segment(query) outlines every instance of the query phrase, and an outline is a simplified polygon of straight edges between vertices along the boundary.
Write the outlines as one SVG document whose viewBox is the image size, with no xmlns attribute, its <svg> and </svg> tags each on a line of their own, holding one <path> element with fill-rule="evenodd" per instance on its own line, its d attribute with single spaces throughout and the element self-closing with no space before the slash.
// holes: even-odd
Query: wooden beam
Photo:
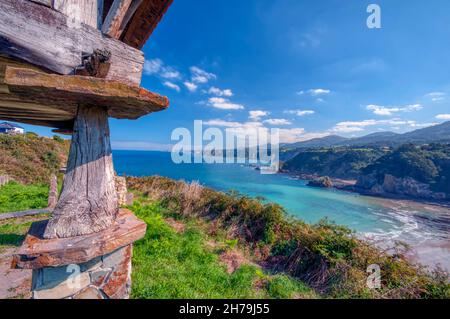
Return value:
<svg viewBox="0 0 450 319">
<path fill-rule="evenodd" d="M 76 67 L 80 66 L 83 54 L 91 54 L 96 49 L 111 51 L 111 67 L 106 79 L 114 80 L 134 85 L 139 85 L 141 80 L 144 58 L 143 53 L 115 39 L 104 37 L 101 32 L 85 24 L 77 22 L 63 14 L 52 9 L 26 0 L 0 0 L 0 54 L 20 59 L 60 74 L 73 74 Z"/>
<path fill-rule="evenodd" d="M 114 173 L 107 110 L 100 106 L 89 105 L 80 105 L 77 110 L 67 166 L 67 171 L 64 178 L 62 190 L 59 200 L 53 212 L 52 217 L 45 229 L 44 238 L 66 238 L 91 234 L 101 231 L 110 227 L 116 218 L 118 211 L 118 200 L 114 180 Z"/>
<path fill-rule="evenodd" d="M 71 121 L 75 118 L 78 105 L 95 105 L 105 108 L 111 117 L 123 119 L 135 119 L 148 114 L 166 109 L 169 104 L 168 98 L 135 86 L 131 86 L 118 82 L 86 76 L 67 76 L 50 74 L 23 68 L 7 67 L 4 73 L 3 84 L 7 86 L 9 93 L 0 94 L 0 118 L 6 117 L 10 120 L 14 118 L 21 123 L 26 119 L 28 124 L 33 121 L 57 121 L 64 122 Z M 67 128 L 66 126 L 56 128 Z"/>
<path fill-rule="evenodd" d="M 132 0 L 114 0 L 114 1 L 104 21 L 102 28 L 102 32 L 115 39 L 119 39 L 123 30 L 121 27 L 124 19 L 130 7 Z"/>
<path fill-rule="evenodd" d="M 84 263 L 90 261 L 96 257 L 102 256 L 113 252 L 120 248 L 130 244 L 144 236 L 146 231 L 146 223 L 138 219 L 131 211 L 124 209 L 120 209 L 117 219 L 112 228 L 95 234 L 71 238 L 47 240 L 43 239 L 43 235 L 47 221 L 33 223 L 23 245 L 15 253 L 13 260 L 14 268 L 30 269 L 46 267 L 54 267 L 63 265 Z"/>
<path fill-rule="evenodd" d="M 152 33 L 173 1 L 174 0 L 145 0 L 139 7 L 132 18 L 121 39 L 125 43 L 135 48 L 141 49 Z"/>
<path fill-rule="evenodd" d="M 103 0 L 54 0 L 53 8 L 69 17 L 71 17 L 75 19 L 79 22 L 83 23 L 99 30 L 102 26 Z"/>
<path fill-rule="evenodd" d="M 53 3 L 53 0 L 30 0 L 30 1 L 40 4 L 44 5 L 48 7 L 52 7 Z"/>
</svg>

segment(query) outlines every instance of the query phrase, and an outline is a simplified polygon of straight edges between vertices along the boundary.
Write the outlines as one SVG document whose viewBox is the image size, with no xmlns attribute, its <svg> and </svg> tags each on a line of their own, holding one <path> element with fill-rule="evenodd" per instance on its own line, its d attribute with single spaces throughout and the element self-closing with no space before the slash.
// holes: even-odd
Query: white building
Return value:
<svg viewBox="0 0 450 319">
<path fill-rule="evenodd" d="M 6 134 L 24 134 L 24 128 L 21 127 L 17 125 L 11 124 L 13 123 L 4 122 L 2 123 L 0 123 L 0 135 L 1 133 Z"/>
</svg>

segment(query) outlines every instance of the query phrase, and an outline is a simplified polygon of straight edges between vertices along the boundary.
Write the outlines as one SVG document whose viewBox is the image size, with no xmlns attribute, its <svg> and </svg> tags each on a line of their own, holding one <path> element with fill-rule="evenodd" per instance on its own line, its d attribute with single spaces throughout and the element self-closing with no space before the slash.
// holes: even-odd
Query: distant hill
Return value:
<svg viewBox="0 0 450 319">
<path fill-rule="evenodd" d="M 342 146 L 361 146 L 363 145 L 394 146 L 406 143 L 415 143 L 420 144 L 437 142 L 444 143 L 450 142 L 450 121 L 441 124 L 420 129 L 410 132 L 402 134 L 398 134 L 393 132 L 380 132 L 374 133 L 360 137 L 351 139 L 335 135 L 327 136 L 323 138 L 319 138 L 287 145 L 283 146 L 284 149 L 315 148 L 319 147 Z"/>
<path fill-rule="evenodd" d="M 403 134 L 397 137 L 397 139 L 400 143 L 411 142 L 421 142 L 425 143 L 432 142 L 450 142 L 450 121 L 443 123 L 439 125 L 428 127 Z"/>
<path fill-rule="evenodd" d="M 289 158 L 283 163 L 282 168 L 285 171 L 301 174 L 324 176 L 347 179 L 356 179 L 361 174 L 361 170 L 381 157 L 388 151 L 381 148 L 360 148 L 342 147 L 324 148 L 306 149 L 297 149 L 297 153 Z"/>
<path fill-rule="evenodd" d="M 350 139 L 336 135 L 330 135 L 322 138 L 317 138 L 302 142 L 295 143 L 286 145 L 286 147 L 293 148 L 301 148 L 320 147 L 326 147 L 332 145 L 333 145 L 347 141 Z"/>
</svg>

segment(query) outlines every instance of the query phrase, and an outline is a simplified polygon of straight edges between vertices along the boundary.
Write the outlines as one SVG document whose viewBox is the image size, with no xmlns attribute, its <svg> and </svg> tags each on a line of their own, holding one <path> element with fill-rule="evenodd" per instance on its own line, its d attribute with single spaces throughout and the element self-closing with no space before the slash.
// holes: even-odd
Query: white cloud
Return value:
<svg viewBox="0 0 450 319">
<path fill-rule="evenodd" d="M 411 123 L 408 125 L 414 128 L 421 128 L 434 126 L 440 124 L 438 123 L 433 122 L 431 123 L 417 123 L 413 122 L 415 123 Z"/>
<path fill-rule="evenodd" d="M 260 122 L 253 121 L 247 122 L 227 121 L 220 119 L 211 119 L 213 120 L 203 121 L 203 124 L 209 126 L 213 126 L 229 128 L 248 127 L 253 127 L 251 128 L 258 127 L 262 127 L 262 123 Z"/>
<path fill-rule="evenodd" d="M 174 69 L 170 67 L 164 67 L 162 72 L 161 72 L 160 76 L 166 79 L 180 79 L 181 77 L 181 76 L 180 72 L 179 72 Z"/>
<path fill-rule="evenodd" d="M 310 89 L 306 91 L 302 90 L 301 90 L 295 93 L 298 95 L 303 95 L 308 94 L 314 97 L 320 96 L 322 95 L 326 95 L 331 93 L 331 90 L 327 89 L 318 88 L 316 89 Z M 319 102 L 323 102 L 323 99 L 318 98 L 317 101 Z"/>
<path fill-rule="evenodd" d="M 169 81 L 166 81 L 162 84 L 165 86 L 169 88 L 173 89 L 178 92 L 180 92 L 180 87 L 177 85 Z"/>
<path fill-rule="evenodd" d="M 327 89 L 322 89 L 318 88 L 320 89 L 311 89 L 307 92 L 313 96 L 315 96 L 329 94 L 331 93 L 331 90 Z"/>
<path fill-rule="evenodd" d="M 420 104 L 416 104 L 403 106 L 389 107 L 371 104 L 372 105 L 367 105 L 367 110 L 373 111 L 374 114 L 382 116 L 390 116 L 396 113 L 401 112 L 406 112 L 417 111 L 423 109 L 423 106 Z"/>
<path fill-rule="evenodd" d="M 208 99 L 208 105 L 212 106 L 212 107 L 220 109 L 233 110 L 237 110 L 244 109 L 244 106 L 240 104 L 233 103 L 227 99 L 220 97 L 212 97 Z"/>
<path fill-rule="evenodd" d="M 284 112 L 286 114 L 293 114 L 301 117 L 302 116 L 311 115 L 315 114 L 315 111 L 311 110 L 289 110 Z"/>
<path fill-rule="evenodd" d="M 428 127 L 437 124 L 435 123 L 418 123 L 413 120 L 405 120 L 394 118 L 395 119 L 381 120 L 372 120 L 374 119 L 359 121 L 346 121 L 338 123 L 331 129 L 329 131 L 332 133 L 347 133 L 360 132 L 364 131 L 367 127 L 380 126 L 390 126 L 390 129 L 395 129 L 400 126 L 408 126 L 412 128 Z"/>
<path fill-rule="evenodd" d="M 244 137 L 250 134 L 255 132 L 255 130 L 265 130 L 266 132 L 270 132 L 269 128 L 263 125 L 263 123 L 255 121 L 243 122 L 230 121 L 226 121 L 219 119 L 212 119 L 214 120 L 204 121 L 203 124 L 209 126 L 223 127 L 227 131 L 235 134 L 239 137 Z M 309 140 L 315 138 L 319 138 L 324 137 L 330 135 L 330 132 L 311 133 L 305 132 L 305 128 L 280 128 L 276 130 L 278 130 L 280 139 L 280 143 L 292 143 L 304 141 Z"/>
<path fill-rule="evenodd" d="M 270 125 L 289 125 L 293 124 L 289 121 L 285 119 L 268 119 L 263 122 L 266 123 Z"/>
<path fill-rule="evenodd" d="M 436 116 L 436 119 L 443 120 L 450 120 L 450 114 L 440 114 Z"/>
<path fill-rule="evenodd" d="M 252 110 L 254 111 L 249 111 L 249 118 L 256 121 L 260 119 L 262 117 L 268 116 L 270 113 L 270 112 L 259 110 Z"/>
<path fill-rule="evenodd" d="M 159 59 L 155 58 L 157 59 L 145 60 L 144 65 L 144 73 L 150 75 L 159 73 L 163 65 L 163 61 L 160 59 Z"/>
<path fill-rule="evenodd" d="M 207 72 L 195 66 L 192 66 L 190 69 L 192 76 L 191 78 L 192 82 L 197 83 L 201 83 L 203 84 L 208 82 L 209 80 L 216 79 L 217 77 L 215 74 Z"/>
<path fill-rule="evenodd" d="M 187 82 L 184 82 L 185 87 L 191 92 L 195 92 L 199 86 L 194 83 L 186 81 Z"/>
<path fill-rule="evenodd" d="M 144 73 L 148 75 L 157 75 L 165 79 L 180 79 L 182 74 L 172 67 L 168 66 L 165 66 L 163 61 L 161 59 L 155 58 L 156 59 L 146 60 L 144 63 Z"/>
<path fill-rule="evenodd" d="M 445 100 L 446 93 L 442 92 L 430 92 L 432 93 L 428 93 L 426 96 L 431 99 L 432 102 L 437 102 Z"/>
<path fill-rule="evenodd" d="M 229 97 L 233 96 L 233 92 L 229 89 L 226 89 L 222 90 L 216 87 L 211 87 L 208 91 L 208 93 L 213 95 L 220 96 L 224 96 Z"/>
</svg>

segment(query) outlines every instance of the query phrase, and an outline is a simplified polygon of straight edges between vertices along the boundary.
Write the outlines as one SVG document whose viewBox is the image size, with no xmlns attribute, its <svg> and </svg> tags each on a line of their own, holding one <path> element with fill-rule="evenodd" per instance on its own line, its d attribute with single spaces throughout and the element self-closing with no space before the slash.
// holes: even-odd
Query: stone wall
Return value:
<svg viewBox="0 0 450 319">
<path fill-rule="evenodd" d="M 32 295 L 32 299 L 128 299 L 131 288 L 131 267 L 132 245 L 128 245 L 104 256 L 98 257 L 86 263 L 75 265 L 70 265 L 58 267 L 47 267 L 33 270 Z"/>
<path fill-rule="evenodd" d="M 9 177 L 11 176 L 5 175 L 0 175 L 0 186 L 2 186 L 13 180 L 13 178 Z"/>
<path fill-rule="evenodd" d="M 126 205 L 127 201 L 127 191 L 126 178 L 124 177 L 119 176 L 115 176 L 115 186 L 117 194 L 118 200 L 119 205 Z"/>
</svg>

